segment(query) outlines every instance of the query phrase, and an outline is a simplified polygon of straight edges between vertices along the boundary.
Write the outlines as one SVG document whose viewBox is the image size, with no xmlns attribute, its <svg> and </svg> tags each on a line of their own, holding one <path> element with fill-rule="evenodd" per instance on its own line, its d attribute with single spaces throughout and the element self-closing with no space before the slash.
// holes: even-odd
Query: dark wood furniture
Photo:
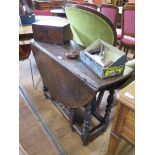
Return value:
<svg viewBox="0 0 155 155">
<path fill-rule="evenodd" d="M 33 39 L 33 36 L 32 25 L 28 25 L 22 26 L 23 25 L 19 26 L 19 41 L 28 40 Z M 35 16 L 35 21 L 39 21 L 44 20 L 44 21 L 48 20 L 53 21 L 57 21 L 55 20 L 59 17 L 47 16 Z"/>
<path fill-rule="evenodd" d="M 33 38 L 32 26 L 30 25 L 26 26 L 20 26 L 19 29 L 19 41 L 29 40 Z"/>
<path fill-rule="evenodd" d="M 69 51 L 75 50 L 79 53 L 84 48 L 72 41 L 68 42 L 63 45 L 49 44 L 42 43 L 35 41 L 31 42 L 31 47 L 40 73 L 44 84 L 44 93 L 47 97 L 47 90 L 49 93 L 52 101 L 66 117 L 69 121 L 72 129 L 77 131 L 80 135 L 82 139 L 84 145 L 87 145 L 89 141 L 90 141 L 100 134 L 106 131 L 110 120 L 110 113 L 114 98 L 114 92 L 120 83 L 126 80 L 131 74 L 126 75 L 126 74 L 111 78 L 103 79 L 100 78 L 84 64 L 80 60 L 79 58 L 75 59 L 68 59 L 66 56 L 66 52 L 71 52 Z M 97 110 L 97 105 L 99 105 L 102 99 L 105 90 L 109 90 L 110 93 L 107 101 L 108 103 L 105 110 L 105 114 L 103 117 Z M 84 115 L 82 128 L 79 127 L 76 118 L 77 110 L 82 107 L 84 111 Z M 94 127 L 90 129 L 91 119 L 93 115 L 100 123 Z"/>
<path fill-rule="evenodd" d="M 112 129 L 111 134 L 109 146 L 108 152 L 109 151 L 108 155 L 114 155 L 116 151 L 119 144 L 121 138 L 125 139 L 126 140 L 133 145 L 135 144 L 135 98 L 131 99 L 123 94 L 125 94 L 127 92 L 131 94 L 133 96 L 135 96 L 135 84 L 134 82 L 132 83 L 120 91 L 119 94 L 117 111 Z"/>
<path fill-rule="evenodd" d="M 123 6 L 130 0 L 112 0 L 112 4 L 118 6 Z"/>
<path fill-rule="evenodd" d="M 81 3 L 81 5 L 91 8 L 95 10 L 97 10 L 97 5 L 94 3 L 85 2 Z"/>
<path fill-rule="evenodd" d="M 26 59 L 28 59 L 30 63 L 31 76 L 32 78 L 33 86 L 34 88 L 34 81 L 32 69 L 31 60 L 30 61 L 29 57 L 31 53 L 30 41 L 33 37 L 32 26 L 30 25 L 28 26 L 20 26 L 19 29 L 19 60 L 22 61 Z"/>
<path fill-rule="evenodd" d="M 50 10 L 52 8 L 51 4 L 47 1 L 34 1 L 34 6 L 36 10 Z"/>
<path fill-rule="evenodd" d="M 54 0 L 50 2 L 46 1 L 34 1 L 34 6 L 36 10 L 49 10 L 55 8 L 62 8 L 64 2 L 62 1 L 64 0 Z"/>
<path fill-rule="evenodd" d="M 50 10 L 53 16 L 66 17 L 66 14 L 64 10 L 65 9 L 59 8 L 55 9 L 52 9 Z"/>
<path fill-rule="evenodd" d="M 53 16 L 50 20 L 39 21 L 32 24 L 32 25 L 34 40 L 46 43 L 60 44 L 64 44 L 64 42 L 65 42 L 72 39 L 72 34 L 69 23 L 65 18 L 62 18 Z"/>
</svg>

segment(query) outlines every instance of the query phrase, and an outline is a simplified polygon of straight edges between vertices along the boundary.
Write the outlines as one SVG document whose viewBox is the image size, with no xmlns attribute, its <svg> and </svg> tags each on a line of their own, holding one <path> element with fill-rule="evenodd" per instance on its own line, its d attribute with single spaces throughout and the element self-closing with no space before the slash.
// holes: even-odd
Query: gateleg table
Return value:
<svg viewBox="0 0 155 155">
<path fill-rule="evenodd" d="M 49 44 L 33 41 L 31 44 L 31 48 L 44 84 L 44 93 L 47 97 L 46 92 L 48 91 L 50 95 L 50 98 L 52 101 L 64 115 L 69 121 L 72 129 L 77 131 L 80 135 L 84 145 L 86 145 L 92 140 L 99 135 L 106 131 L 109 124 L 111 108 L 113 103 L 115 89 L 117 89 L 122 82 L 127 80 L 132 72 L 132 68 L 126 68 L 123 75 L 106 79 L 102 79 L 99 77 L 84 64 L 80 60 L 79 58 L 73 60 L 66 57 L 66 52 L 73 50 L 75 50 L 79 52 L 85 48 L 77 44 L 73 41 L 68 42 L 63 45 Z M 110 93 L 107 100 L 107 104 L 104 117 L 97 110 L 98 105 L 99 105 L 106 90 L 108 90 Z M 77 109 L 82 107 L 84 110 L 84 114 L 83 123 L 82 127 L 79 127 L 75 119 L 76 115 Z M 91 117 L 95 117 L 99 121 L 98 125 L 91 129 L 90 130 Z"/>
</svg>

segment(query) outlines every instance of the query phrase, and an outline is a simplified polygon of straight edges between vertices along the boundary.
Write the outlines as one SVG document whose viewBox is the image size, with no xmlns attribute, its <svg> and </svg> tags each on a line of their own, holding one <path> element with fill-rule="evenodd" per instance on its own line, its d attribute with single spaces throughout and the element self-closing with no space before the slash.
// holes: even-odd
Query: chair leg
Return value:
<svg viewBox="0 0 155 155">
<path fill-rule="evenodd" d="M 126 56 L 128 54 L 129 46 L 126 46 Z"/>
<path fill-rule="evenodd" d="M 126 46 L 124 44 L 123 48 L 124 46 L 124 50 L 123 50 L 126 54 Z"/>
<path fill-rule="evenodd" d="M 30 66 L 31 74 L 33 86 L 34 89 L 34 80 L 33 76 L 32 67 L 31 60 L 29 58 Z"/>
<path fill-rule="evenodd" d="M 135 48 L 132 48 L 133 58 L 134 60 L 135 58 Z"/>
<path fill-rule="evenodd" d="M 134 50 L 133 59 L 135 59 L 135 52 Z"/>
<path fill-rule="evenodd" d="M 123 45 L 120 41 L 119 49 L 121 50 Z"/>
</svg>

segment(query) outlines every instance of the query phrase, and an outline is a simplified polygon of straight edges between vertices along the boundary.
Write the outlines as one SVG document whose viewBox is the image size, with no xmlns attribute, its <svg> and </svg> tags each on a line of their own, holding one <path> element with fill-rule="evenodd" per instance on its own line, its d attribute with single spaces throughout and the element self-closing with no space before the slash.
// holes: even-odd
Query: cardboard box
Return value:
<svg viewBox="0 0 155 155">
<path fill-rule="evenodd" d="M 84 50 L 80 52 L 80 58 L 83 63 L 84 63 L 99 76 L 99 77 L 104 78 L 112 77 L 118 75 L 123 74 L 124 68 L 125 68 L 125 64 L 127 61 L 127 57 L 125 53 L 117 48 L 101 40 L 98 40 L 96 41 Z M 104 47 L 104 53 L 105 54 L 101 55 L 102 52 L 100 52 L 101 50 L 98 53 L 96 49 L 100 49 L 101 46 Z M 94 51 L 96 50 L 96 52 L 91 52 Z"/>
<path fill-rule="evenodd" d="M 70 26 L 67 20 L 67 19 L 59 17 L 53 17 L 55 16 L 51 17 L 50 16 L 49 20 L 43 20 L 33 23 L 32 25 L 34 40 L 46 43 L 57 44 L 63 44 L 67 41 L 68 41 L 72 39 L 72 33 L 70 29 Z"/>
</svg>

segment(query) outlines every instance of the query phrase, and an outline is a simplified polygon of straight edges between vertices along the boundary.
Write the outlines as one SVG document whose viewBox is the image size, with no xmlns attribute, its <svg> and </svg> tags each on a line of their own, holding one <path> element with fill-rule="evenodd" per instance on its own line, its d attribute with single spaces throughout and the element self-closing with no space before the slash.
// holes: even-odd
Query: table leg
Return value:
<svg viewBox="0 0 155 155">
<path fill-rule="evenodd" d="M 106 107 L 105 114 L 103 119 L 103 123 L 104 123 L 106 127 L 108 127 L 110 119 L 110 115 L 113 101 L 114 101 L 114 90 L 113 89 L 108 92 L 110 93 L 107 100 L 108 103 Z"/>
<path fill-rule="evenodd" d="M 72 129 L 72 131 L 75 131 L 73 127 L 73 125 L 75 121 L 75 109 L 71 108 L 70 110 L 69 108 L 69 113 L 70 121 L 70 125 Z"/>
<path fill-rule="evenodd" d="M 99 105 L 96 104 L 97 100 L 96 102 L 96 97 L 95 97 L 92 103 L 90 104 L 92 104 L 91 111 L 92 115 L 96 117 L 100 122 L 103 122 L 103 118 L 97 111 L 97 106 Z"/>
<path fill-rule="evenodd" d="M 88 144 L 89 130 L 90 123 L 91 109 L 91 104 L 90 104 L 86 106 L 85 107 L 84 122 L 82 132 L 81 139 L 82 137 L 83 144 L 84 146 Z"/>
<path fill-rule="evenodd" d="M 96 106 L 99 106 L 102 100 L 105 90 L 101 90 L 99 93 L 98 97 L 96 101 Z"/>
<path fill-rule="evenodd" d="M 43 84 L 43 89 L 44 95 L 46 99 L 49 99 L 49 97 L 46 93 L 48 92 L 47 86 L 46 88 L 45 84 Z"/>
</svg>

